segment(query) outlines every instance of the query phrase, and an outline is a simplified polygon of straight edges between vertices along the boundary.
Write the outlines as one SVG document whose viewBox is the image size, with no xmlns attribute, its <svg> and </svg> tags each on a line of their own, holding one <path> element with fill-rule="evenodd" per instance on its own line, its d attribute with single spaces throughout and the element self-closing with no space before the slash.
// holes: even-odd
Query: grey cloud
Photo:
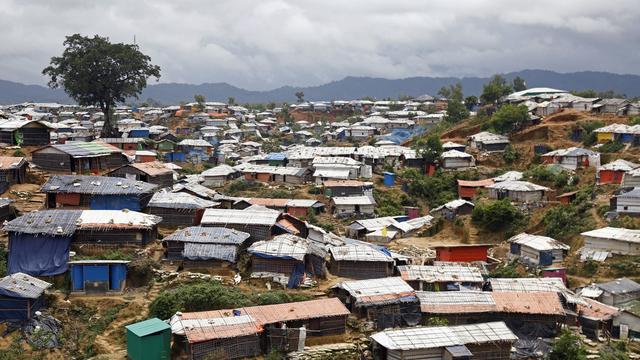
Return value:
<svg viewBox="0 0 640 360">
<path fill-rule="evenodd" d="M 97 34 L 110 37 L 112 41 L 131 42 L 135 36 L 142 49 L 163 69 L 161 82 L 225 82 L 251 89 L 267 89 L 282 85 L 314 85 L 351 75 L 396 78 L 422 75 L 439 76 L 483 75 L 529 68 L 538 68 L 562 71 L 599 70 L 623 73 L 637 73 L 640 26 L 636 20 L 640 14 L 640 10 L 632 0 L 594 1 L 563 1 L 541 0 L 534 2 L 502 0 L 412 1 L 408 0 L 380 1 L 305 0 L 185 1 L 118 0 L 94 2 L 79 0 L 0 0 L 0 14 L 4 25 L 0 37 L 0 79 L 42 84 L 46 81 L 39 73 L 51 57 L 61 53 L 64 36 L 74 33 Z"/>
</svg>

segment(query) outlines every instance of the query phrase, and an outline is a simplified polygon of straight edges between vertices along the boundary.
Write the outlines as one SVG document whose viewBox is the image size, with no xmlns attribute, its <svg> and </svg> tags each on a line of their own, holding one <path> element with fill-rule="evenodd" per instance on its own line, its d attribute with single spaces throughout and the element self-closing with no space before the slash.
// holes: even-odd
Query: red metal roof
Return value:
<svg viewBox="0 0 640 360">
<path fill-rule="evenodd" d="M 587 317 L 601 320 L 605 321 L 610 319 L 621 311 L 618 308 L 604 304 L 592 299 L 584 298 L 588 305 L 584 305 L 579 303 L 577 305 L 577 311 L 579 315 Z"/>
<path fill-rule="evenodd" d="M 345 187 L 355 187 L 364 186 L 364 183 L 360 181 L 354 180 L 328 180 L 323 182 L 324 187 L 334 187 L 338 186 Z"/>
<path fill-rule="evenodd" d="M 280 207 L 284 208 L 290 200 L 289 199 L 285 199 L 263 198 L 252 198 L 247 201 L 251 204 L 254 205 L 270 206 L 275 207 Z"/>
<path fill-rule="evenodd" d="M 525 314 L 558 315 L 564 315 L 565 313 L 561 302 L 559 296 L 556 292 L 521 292 L 499 291 L 494 291 L 493 296 L 498 312 Z"/>
<path fill-rule="evenodd" d="M 470 187 L 484 187 L 489 186 L 494 184 L 494 180 L 492 179 L 487 179 L 474 181 L 462 180 L 458 179 L 457 181 L 459 186 Z"/>
</svg>

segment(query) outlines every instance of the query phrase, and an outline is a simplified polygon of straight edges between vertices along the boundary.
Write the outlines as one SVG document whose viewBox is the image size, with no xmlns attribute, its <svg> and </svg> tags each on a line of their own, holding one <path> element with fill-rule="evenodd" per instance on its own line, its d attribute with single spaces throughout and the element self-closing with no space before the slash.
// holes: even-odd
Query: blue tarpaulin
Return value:
<svg viewBox="0 0 640 360">
<path fill-rule="evenodd" d="M 296 288 L 304 281 L 305 271 L 305 266 L 303 262 L 296 264 L 290 276 L 289 281 L 287 285 L 288 288 Z"/>
<path fill-rule="evenodd" d="M 92 210 L 121 210 L 126 209 L 134 211 L 140 211 L 141 209 L 140 202 L 138 197 L 130 195 L 93 195 L 91 199 L 90 208 Z"/>
<path fill-rule="evenodd" d="M 36 234 L 15 233 L 11 232 L 9 241 L 8 270 L 9 274 L 20 272 L 33 276 L 51 276 L 60 274 L 67 271 L 69 256 L 69 249 L 71 240 L 71 236 L 56 236 Z"/>
</svg>

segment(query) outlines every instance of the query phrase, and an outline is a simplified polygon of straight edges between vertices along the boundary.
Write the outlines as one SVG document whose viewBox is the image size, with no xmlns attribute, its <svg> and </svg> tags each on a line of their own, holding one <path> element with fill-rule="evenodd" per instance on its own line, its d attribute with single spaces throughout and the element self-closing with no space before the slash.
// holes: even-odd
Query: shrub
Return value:
<svg viewBox="0 0 640 360">
<path fill-rule="evenodd" d="M 585 230 L 588 225 L 583 213 L 578 211 L 578 208 L 572 204 L 571 205 L 561 206 L 557 206 L 550 209 L 543 215 L 541 221 L 544 226 L 545 235 L 560 240 L 565 240 Z"/>
<path fill-rule="evenodd" d="M 508 145 L 503 153 L 503 158 L 506 164 L 512 164 L 520 158 L 520 154 L 517 151 L 512 145 Z"/>
<path fill-rule="evenodd" d="M 472 213 L 472 221 L 488 231 L 500 231 L 515 228 L 525 217 L 506 199 L 504 199 L 482 204 L 477 204 Z"/>
<path fill-rule="evenodd" d="M 587 352 L 584 345 L 581 340 L 580 337 L 574 334 L 569 330 L 563 329 L 560 336 L 554 341 L 552 349 L 549 355 L 549 360 L 587 360 Z"/>
<path fill-rule="evenodd" d="M 521 276 L 517 270 L 517 260 L 513 260 L 513 261 L 497 267 L 489 273 L 489 278 L 517 278 Z"/>
<path fill-rule="evenodd" d="M 601 146 L 598 149 L 599 152 L 604 153 L 614 153 L 619 151 L 623 149 L 624 145 L 623 143 L 616 141 L 612 141 L 605 143 Z"/>
</svg>

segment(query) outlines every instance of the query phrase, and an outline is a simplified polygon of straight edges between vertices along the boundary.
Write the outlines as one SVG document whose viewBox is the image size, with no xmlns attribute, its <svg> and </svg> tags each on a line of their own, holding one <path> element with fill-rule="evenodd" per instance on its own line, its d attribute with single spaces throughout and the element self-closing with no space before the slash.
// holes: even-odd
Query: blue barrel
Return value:
<svg viewBox="0 0 640 360">
<path fill-rule="evenodd" d="M 123 283 L 126 278 L 126 274 L 127 270 L 126 264 L 110 264 L 110 290 L 120 291 Z"/>
<path fill-rule="evenodd" d="M 72 290 L 77 291 L 82 291 L 84 288 L 83 265 L 71 264 L 71 272 Z"/>
<path fill-rule="evenodd" d="M 395 181 L 395 178 L 396 174 L 391 172 L 385 172 L 383 173 L 384 177 L 384 185 L 387 186 L 393 186 Z"/>
</svg>

